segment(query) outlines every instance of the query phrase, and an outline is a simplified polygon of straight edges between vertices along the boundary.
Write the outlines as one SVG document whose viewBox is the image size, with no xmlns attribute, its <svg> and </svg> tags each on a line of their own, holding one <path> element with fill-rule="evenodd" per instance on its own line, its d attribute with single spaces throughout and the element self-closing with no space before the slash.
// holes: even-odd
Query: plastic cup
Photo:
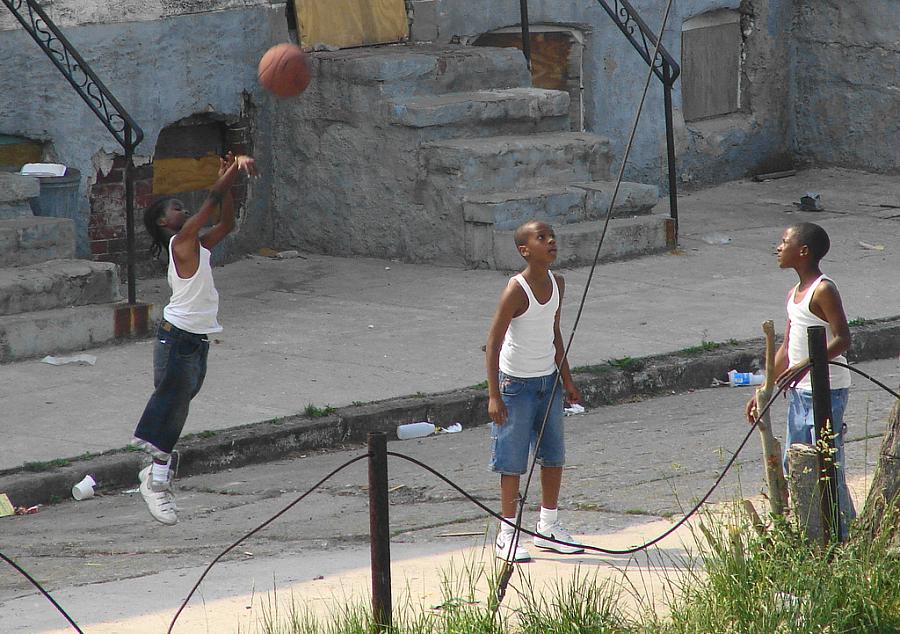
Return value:
<svg viewBox="0 0 900 634">
<path fill-rule="evenodd" d="M 72 491 L 72 495 L 74 499 L 79 501 L 88 499 L 94 496 L 94 488 L 96 482 L 91 475 L 86 475 L 82 480 L 73 486 Z"/>
</svg>

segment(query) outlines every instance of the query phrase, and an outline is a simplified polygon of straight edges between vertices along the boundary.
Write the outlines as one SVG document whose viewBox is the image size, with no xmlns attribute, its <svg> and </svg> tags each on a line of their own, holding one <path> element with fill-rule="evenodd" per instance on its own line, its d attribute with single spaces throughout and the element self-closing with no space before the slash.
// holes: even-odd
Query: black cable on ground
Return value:
<svg viewBox="0 0 900 634">
<path fill-rule="evenodd" d="M 277 519 L 335 475 L 352 464 L 370 456 L 369 452 L 349 460 L 333 470 L 309 489 L 267 520 L 241 537 L 213 559 L 203 572 L 182 603 L 175 614 L 167 630 L 167 634 L 171 634 L 177 620 L 191 598 L 207 574 L 220 559 L 247 539 L 261 530 Z"/>
<path fill-rule="evenodd" d="M 605 220 L 575 318 L 569 338 L 558 366 L 558 370 L 550 396 L 548 407 L 536 440 L 534 453 L 523 492 L 520 497 L 512 542 L 506 557 L 497 590 L 498 607 L 504 596 L 506 587 L 511 576 L 511 567 L 519 541 L 523 512 L 537 460 L 537 449 L 540 445 L 552 405 L 561 382 L 561 370 L 566 364 L 573 340 L 582 315 L 587 296 L 599 259 L 600 251 L 606 235 L 608 227 L 636 134 L 637 128 L 650 84 L 655 69 L 654 65 L 661 46 L 670 11 L 672 0 L 668 0 L 655 44 L 643 90 L 635 115 L 633 123 L 613 192 L 608 207 Z"/>
<path fill-rule="evenodd" d="M 60 613 L 67 620 L 74 630 L 80 634 L 85 634 L 67 612 L 60 605 L 42 586 L 39 582 L 38 582 L 14 561 L 0 551 L 0 559 L 2 559 L 15 569 L 42 593 L 45 597 Z"/>
</svg>

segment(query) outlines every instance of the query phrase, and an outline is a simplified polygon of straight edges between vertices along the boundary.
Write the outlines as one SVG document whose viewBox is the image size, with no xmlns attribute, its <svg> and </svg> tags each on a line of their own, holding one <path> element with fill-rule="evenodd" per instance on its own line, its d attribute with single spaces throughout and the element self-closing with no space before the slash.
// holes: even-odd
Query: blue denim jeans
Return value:
<svg viewBox="0 0 900 634">
<path fill-rule="evenodd" d="M 546 414 L 547 420 L 540 445 L 536 450 L 537 460 L 544 467 L 563 467 L 565 462 L 562 385 L 558 386 L 551 404 L 550 397 L 556 377 L 556 372 L 542 377 L 526 378 L 513 377 L 500 371 L 499 382 L 502 399 L 508 411 L 507 421 L 503 425 L 491 424 L 492 447 L 490 467 L 492 471 L 506 475 L 521 475 L 527 471 L 529 451 L 534 447 Z"/>
<path fill-rule="evenodd" d="M 136 444 L 143 447 L 156 458 L 167 459 L 180 436 L 188 414 L 190 401 L 200 391 L 206 374 L 209 343 L 207 336 L 186 332 L 162 320 L 158 328 L 153 357 L 155 389 L 148 402 L 134 433 Z"/>
<path fill-rule="evenodd" d="M 846 538 L 850 523 L 857 516 L 846 483 L 844 440 L 846 429 L 843 419 L 849 395 L 849 388 L 831 389 L 832 426 L 835 431 L 834 443 L 836 451 L 835 458 L 835 467 L 838 490 L 838 501 L 841 524 L 841 537 Z M 788 474 L 788 450 L 791 444 L 798 443 L 809 445 L 815 445 L 815 438 L 812 396 L 811 390 L 791 389 L 789 393 L 789 404 L 783 462 L 785 474 Z"/>
</svg>

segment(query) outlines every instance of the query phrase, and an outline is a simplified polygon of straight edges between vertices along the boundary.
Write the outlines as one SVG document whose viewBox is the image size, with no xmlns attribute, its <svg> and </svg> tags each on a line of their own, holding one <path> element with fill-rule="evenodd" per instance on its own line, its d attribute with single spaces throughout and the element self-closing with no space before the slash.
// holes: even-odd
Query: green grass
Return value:
<svg viewBox="0 0 900 634">
<path fill-rule="evenodd" d="M 471 386 L 472 389 L 487 389 L 488 385 L 487 379 L 477 384 Z"/>
<path fill-rule="evenodd" d="M 845 544 L 824 548 L 807 544 L 797 527 L 778 520 L 761 536 L 738 513 L 704 514 L 694 523 L 696 551 L 674 560 L 659 551 L 649 551 L 643 574 L 654 567 L 663 577 L 665 596 L 647 596 L 639 583 L 603 579 L 589 569 L 561 570 L 558 581 L 541 590 L 533 585 L 526 566 L 517 567 L 504 604 L 494 615 L 493 603 L 499 570 L 473 560 L 441 574 L 441 601 L 436 605 L 417 605 L 410 600 L 412 589 L 395 593 L 392 634 L 700 634 L 724 632 L 738 634 L 900 633 L 900 556 L 887 537 L 868 540 L 857 535 Z M 294 596 L 285 608 L 272 594 L 261 600 L 261 615 L 252 634 L 369 634 L 376 631 L 369 607 L 362 601 L 337 603 L 338 607 L 326 617 L 315 616 Z M 623 608 L 628 598 L 638 609 Z M 509 597 L 515 593 L 517 599 L 513 608 Z M 638 564 L 622 560 L 628 568 Z"/>
<path fill-rule="evenodd" d="M 627 356 L 620 358 L 610 359 L 606 362 L 611 367 L 619 369 L 625 372 L 637 372 L 643 369 L 644 364 L 641 360 L 635 359 L 629 356 Z"/>
<path fill-rule="evenodd" d="M 329 405 L 322 407 L 318 407 L 311 403 L 305 407 L 304 412 L 307 417 L 316 418 L 325 417 L 335 412 L 337 409 Z"/>
<path fill-rule="evenodd" d="M 863 325 L 871 321 L 862 317 L 857 317 L 849 320 L 848 325 L 851 326 L 858 326 Z"/>
<path fill-rule="evenodd" d="M 42 472 L 51 470 L 57 468 L 68 466 L 71 462 L 67 459 L 60 458 L 48 461 L 43 461 L 27 462 L 23 464 L 23 470 L 31 472 Z"/>
<path fill-rule="evenodd" d="M 715 350 L 723 346 L 724 344 L 717 342 L 702 340 L 700 344 L 696 346 L 693 346 L 682 349 L 680 352 L 687 355 L 696 355 Z"/>
</svg>

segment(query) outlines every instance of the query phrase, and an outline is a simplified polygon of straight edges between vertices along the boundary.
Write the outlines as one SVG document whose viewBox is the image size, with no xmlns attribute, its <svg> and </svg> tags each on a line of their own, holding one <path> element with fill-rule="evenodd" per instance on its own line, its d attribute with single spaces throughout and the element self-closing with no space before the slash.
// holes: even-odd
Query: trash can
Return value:
<svg viewBox="0 0 900 634">
<path fill-rule="evenodd" d="M 73 168 L 66 168 L 65 174 L 60 176 L 36 175 L 40 183 L 39 196 L 30 200 L 32 212 L 37 216 L 68 218 L 75 222 L 76 250 L 76 256 L 82 258 L 90 258 L 91 254 L 88 239 L 88 217 L 87 210 L 82 211 L 80 192 L 80 171 Z"/>
</svg>

